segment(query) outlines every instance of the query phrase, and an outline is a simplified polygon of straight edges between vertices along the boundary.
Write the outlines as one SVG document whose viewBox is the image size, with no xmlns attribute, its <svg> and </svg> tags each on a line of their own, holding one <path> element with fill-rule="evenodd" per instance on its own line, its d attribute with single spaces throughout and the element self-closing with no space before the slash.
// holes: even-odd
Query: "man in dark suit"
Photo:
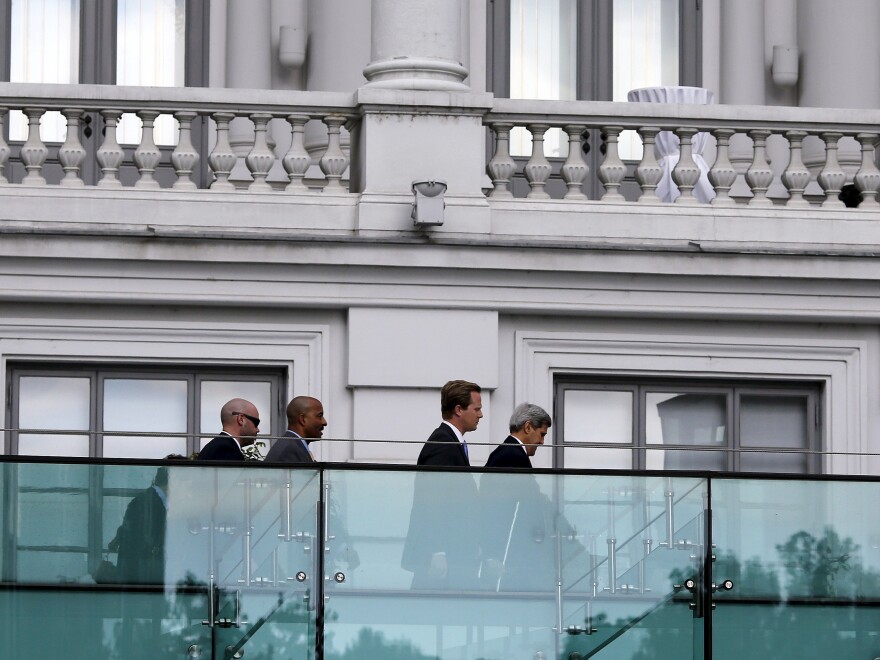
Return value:
<svg viewBox="0 0 880 660">
<path fill-rule="evenodd" d="M 311 441 L 321 438 L 323 430 L 327 425 L 322 405 L 320 401 L 312 397 L 300 396 L 291 400 L 286 411 L 288 426 L 284 437 L 278 438 L 270 449 L 265 458 L 265 462 L 302 463 L 312 463 L 315 459 L 308 446 Z"/>
<path fill-rule="evenodd" d="M 412 589 L 477 589 L 477 573 L 479 566 L 479 497 L 474 477 L 470 473 L 448 472 L 423 472 L 416 475 L 409 529 L 401 561 L 402 568 L 413 573 Z M 478 384 L 457 380 L 446 383 L 441 390 L 441 413 L 443 421 L 427 440 L 418 458 L 418 466 L 470 467 L 464 434 L 476 429 L 482 414 L 481 389 Z"/>
<path fill-rule="evenodd" d="M 480 491 L 483 518 L 481 541 L 483 554 L 481 576 L 485 584 L 493 590 L 524 591 L 550 590 L 554 584 L 554 545 L 549 539 L 552 535 L 552 506 L 541 490 L 537 478 L 530 474 L 498 474 L 486 473 L 481 476 Z M 515 408 L 509 423 L 510 435 L 491 454 L 485 466 L 499 468 L 532 469 L 530 458 L 543 443 L 552 422 L 549 414 L 537 405 L 522 403 Z"/>
<path fill-rule="evenodd" d="M 257 408 L 250 402 L 243 399 L 237 398 L 229 401 L 221 409 L 221 423 L 223 429 L 219 435 L 211 440 L 198 454 L 198 459 L 203 460 L 230 461 L 245 461 L 242 448 L 253 444 L 259 431 L 260 420 Z"/>
<path fill-rule="evenodd" d="M 470 466 L 467 447 L 463 434 L 475 430 L 482 416 L 481 389 L 479 385 L 466 381 L 448 381 L 441 390 L 441 414 L 443 420 L 440 425 L 430 436 L 419 454 L 417 465 L 430 465 L 466 467 Z"/>
<path fill-rule="evenodd" d="M 490 454 L 485 467 L 514 468 L 524 468 L 528 469 L 532 467 L 530 459 L 536 452 L 538 446 L 542 445 L 552 422 L 548 413 L 543 409 L 533 404 L 523 403 L 516 407 L 509 423 L 510 436 Z"/>
<path fill-rule="evenodd" d="M 161 466 L 157 471 L 150 487 L 136 495 L 128 504 L 120 525 L 113 540 L 108 543 L 108 550 L 118 552 L 117 567 L 117 578 L 119 582 L 127 584 L 163 584 L 165 577 L 165 543 L 168 500 L 169 466 Z M 174 454 L 165 457 L 174 460 L 187 460 L 182 456 Z"/>
</svg>

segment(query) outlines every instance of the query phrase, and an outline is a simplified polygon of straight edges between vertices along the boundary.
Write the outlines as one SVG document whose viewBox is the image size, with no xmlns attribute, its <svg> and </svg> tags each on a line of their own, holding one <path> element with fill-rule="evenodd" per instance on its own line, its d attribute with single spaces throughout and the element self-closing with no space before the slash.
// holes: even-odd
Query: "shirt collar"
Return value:
<svg viewBox="0 0 880 660">
<path fill-rule="evenodd" d="M 449 422 L 443 419 L 443 423 L 453 430 L 454 433 L 460 444 L 463 442 L 463 436 L 459 430 L 453 425 Z"/>
<path fill-rule="evenodd" d="M 523 449 L 526 453 L 528 456 L 528 453 L 526 447 L 522 441 L 514 435 L 513 437 L 512 433 L 509 437 L 514 439 Z"/>
<path fill-rule="evenodd" d="M 224 435 L 229 437 L 233 439 L 236 443 L 237 444 L 240 451 L 242 451 L 242 447 L 240 441 L 236 438 L 227 432 L 226 431 L 222 431 L 221 430 L 220 435 Z"/>
</svg>

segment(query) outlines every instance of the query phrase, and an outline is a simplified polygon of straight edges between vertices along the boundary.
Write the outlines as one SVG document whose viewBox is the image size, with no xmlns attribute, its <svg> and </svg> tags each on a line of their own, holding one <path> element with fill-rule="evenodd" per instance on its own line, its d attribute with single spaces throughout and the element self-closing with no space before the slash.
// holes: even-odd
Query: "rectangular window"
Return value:
<svg viewBox="0 0 880 660">
<path fill-rule="evenodd" d="M 133 86 L 178 86 L 203 84 L 202 75 L 193 75 L 199 70 L 207 42 L 205 4 L 200 0 L 10 0 L 8 51 L 10 82 L 76 84 L 81 82 Z M 48 112 L 41 118 L 40 132 L 43 142 L 63 142 L 66 138 L 66 121 L 60 112 Z M 119 124 L 117 137 L 121 144 L 140 144 L 142 122 L 133 114 L 125 113 Z M 170 115 L 162 115 L 155 121 L 154 138 L 157 145 L 175 145 L 177 140 L 177 121 Z M 10 140 L 25 141 L 28 129 L 26 117 L 18 110 L 10 112 Z M 101 25 L 116 26 L 104 35 Z"/>
<path fill-rule="evenodd" d="M 576 0 L 511 0 L 510 53 L 510 98 L 527 99 L 576 100 L 577 9 Z M 560 129 L 552 128 L 545 135 L 545 154 L 549 156 L 566 156 L 567 144 Z M 523 127 L 515 127 L 511 134 L 511 147 L 513 155 L 528 155 L 531 149 L 531 136 Z"/>
<path fill-rule="evenodd" d="M 635 382 L 619 381 L 591 381 L 566 378 L 556 382 L 557 414 L 561 437 L 557 436 L 556 465 L 562 467 L 617 469 L 698 470 L 788 473 L 807 473 L 819 471 L 820 430 L 818 426 L 819 385 L 806 383 L 730 383 L 715 381 Z"/>
<path fill-rule="evenodd" d="M 74 84 L 79 83 L 80 23 L 80 0 L 11 0 L 10 58 L 10 82 Z M 47 142 L 63 142 L 66 134 L 66 122 L 60 112 L 55 111 L 43 114 L 40 127 L 41 138 Z M 27 138 L 27 120 L 22 111 L 10 111 L 9 126 L 11 140 L 21 141 Z"/>
<path fill-rule="evenodd" d="M 219 410 L 226 401 L 238 397 L 250 400 L 262 414 L 261 434 L 269 436 L 282 426 L 283 373 L 261 369 L 235 372 L 206 369 L 126 369 L 122 367 L 52 369 L 21 365 L 9 368 L 10 409 L 6 412 L 13 430 L 7 434 L 7 453 L 26 455 L 127 458 L 162 458 L 170 454 L 189 455 L 199 450 L 220 428 Z"/>
<path fill-rule="evenodd" d="M 167 87 L 184 86 L 185 71 L 186 0 L 117 0 L 116 85 Z M 157 145 L 174 145 L 177 140 L 177 122 L 171 115 L 161 115 L 155 120 L 154 139 Z M 122 116 L 118 130 L 118 139 L 121 144 L 139 144 L 141 139 L 141 121 L 133 114 L 127 113 Z"/>
</svg>

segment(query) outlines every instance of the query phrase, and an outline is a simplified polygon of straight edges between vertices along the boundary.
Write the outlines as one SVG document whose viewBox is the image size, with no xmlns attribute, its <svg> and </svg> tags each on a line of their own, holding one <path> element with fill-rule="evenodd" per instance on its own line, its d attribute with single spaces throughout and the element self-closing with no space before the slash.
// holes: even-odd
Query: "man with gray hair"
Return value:
<svg viewBox="0 0 880 660">
<path fill-rule="evenodd" d="M 532 467 L 530 459 L 544 440 L 552 421 L 549 414 L 538 405 L 523 403 L 516 407 L 509 421 L 510 436 L 489 455 L 486 467 L 523 469 L 529 471 L 521 474 L 488 472 L 481 475 L 480 486 L 483 519 L 481 544 L 482 558 L 481 578 L 485 586 L 494 591 L 540 591 L 553 586 L 555 578 L 554 567 L 554 544 L 544 541 L 554 533 L 552 506 L 541 488 L 541 482 L 547 490 L 549 479 L 547 475 L 536 476 L 530 472 Z"/>
<path fill-rule="evenodd" d="M 530 457 L 534 455 L 539 445 L 543 445 L 546 434 L 552 423 L 550 415 L 542 408 L 536 405 L 528 403 L 521 403 L 515 409 L 510 419 L 509 424 L 510 435 L 489 456 L 486 467 L 516 468 L 524 468 L 528 469 L 532 467 Z"/>
</svg>

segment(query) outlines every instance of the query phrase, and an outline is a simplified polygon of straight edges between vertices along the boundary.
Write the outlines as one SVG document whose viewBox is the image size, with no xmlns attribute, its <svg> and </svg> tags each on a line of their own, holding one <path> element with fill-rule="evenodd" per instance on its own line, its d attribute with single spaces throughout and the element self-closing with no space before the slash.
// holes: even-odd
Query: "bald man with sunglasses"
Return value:
<svg viewBox="0 0 880 660">
<path fill-rule="evenodd" d="M 237 398 L 229 401 L 221 409 L 221 422 L 223 430 L 202 449 L 198 456 L 199 460 L 230 461 L 246 461 L 242 449 L 254 443 L 259 432 L 260 419 L 256 406 L 247 400 Z"/>
</svg>

